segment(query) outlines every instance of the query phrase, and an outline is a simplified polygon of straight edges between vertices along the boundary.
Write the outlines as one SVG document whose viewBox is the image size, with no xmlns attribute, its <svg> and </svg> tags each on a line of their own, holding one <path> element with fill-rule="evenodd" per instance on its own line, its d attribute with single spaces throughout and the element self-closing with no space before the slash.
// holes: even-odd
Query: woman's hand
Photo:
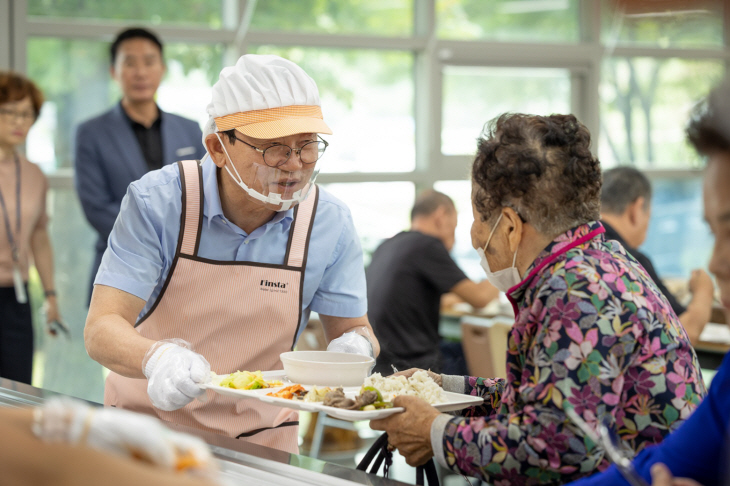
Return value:
<svg viewBox="0 0 730 486">
<path fill-rule="evenodd" d="M 61 321 L 60 315 L 58 309 L 57 298 L 54 294 L 46 298 L 44 305 L 44 311 L 46 315 L 47 332 L 52 335 L 56 334 L 54 330 L 51 328 L 51 324 L 56 321 Z"/>
<path fill-rule="evenodd" d="M 701 486 L 700 483 L 688 478 L 674 478 L 672 475 L 670 470 L 664 464 L 658 463 L 652 466 L 651 470 L 652 482 L 652 486 Z"/>
<path fill-rule="evenodd" d="M 430 437 L 431 425 L 440 412 L 418 397 L 406 395 L 401 395 L 394 398 L 393 407 L 403 407 L 405 412 L 391 415 L 383 419 L 370 421 L 370 427 L 375 430 L 383 430 L 387 432 L 389 445 L 395 447 L 405 458 L 407 463 L 414 467 L 424 464 L 433 454 Z M 404 373 L 415 370 L 409 370 Z"/>
<path fill-rule="evenodd" d="M 420 371 L 426 371 L 429 377 L 433 379 L 433 380 L 437 385 L 442 386 L 442 376 L 429 370 L 424 370 L 417 368 L 413 368 L 406 370 L 397 372 L 391 375 L 395 377 L 399 376 L 403 376 L 409 379 L 415 372 Z"/>
</svg>

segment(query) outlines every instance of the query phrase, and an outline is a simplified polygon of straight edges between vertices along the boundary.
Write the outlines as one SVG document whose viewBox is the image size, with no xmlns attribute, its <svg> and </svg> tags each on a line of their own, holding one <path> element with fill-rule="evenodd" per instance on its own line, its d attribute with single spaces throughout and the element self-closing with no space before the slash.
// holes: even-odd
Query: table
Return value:
<svg viewBox="0 0 730 486">
<path fill-rule="evenodd" d="M 730 349 L 730 326 L 724 323 L 724 314 L 722 314 L 722 323 L 714 322 L 708 323 L 700 336 L 699 341 L 694 347 L 701 367 L 705 369 L 718 369 L 725 355 Z M 456 306 L 449 309 L 442 309 L 439 330 L 440 335 L 445 339 L 456 341 L 461 341 L 461 334 L 460 321 L 463 316 L 470 316 L 488 318 L 498 318 L 503 319 L 513 317 L 503 306 L 491 308 L 475 309 L 470 306 Z M 719 317 L 715 311 L 712 316 Z"/>
<path fill-rule="evenodd" d="M 699 342 L 694 346 L 702 368 L 718 369 L 725 355 L 730 349 L 730 327 L 726 324 L 722 323 L 710 322 L 705 327 L 699 338 Z"/>
</svg>

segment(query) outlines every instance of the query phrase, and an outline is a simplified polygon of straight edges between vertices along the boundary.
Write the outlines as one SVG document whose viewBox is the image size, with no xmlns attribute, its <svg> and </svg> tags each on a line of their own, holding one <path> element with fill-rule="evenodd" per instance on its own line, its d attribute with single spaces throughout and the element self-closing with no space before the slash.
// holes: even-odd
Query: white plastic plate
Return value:
<svg viewBox="0 0 730 486">
<path fill-rule="evenodd" d="M 282 381 L 283 386 L 254 390 L 242 390 L 223 387 L 213 384 L 204 385 L 204 387 L 222 395 L 243 399 L 256 399 L 271 405 L 311 412 L 321 412 L 338 419 L 349 421 L 356 421 L 378 419 L 404 411 L 401 407 L 369 411 L 349 410 L 326 406 L 319 402 L 305 402 L 301 400 L 295 400 L 269 396 L 267 394 L 295 384 L 288 380 L 283 370 L 262 372 L 264 379 L 268 381 L 275 380 Z M 443 412 L 455 411 L 481 404 L 484 398 L 444 391 L 444 395 L 447 401 L 433 406 Z M 353 398 L 359 393 L 360 387 L 344 387 L 343 390 L 348 398 Z M 304 385 L 307 390 L 312 388 L 308 385 Z"/>
</svg>

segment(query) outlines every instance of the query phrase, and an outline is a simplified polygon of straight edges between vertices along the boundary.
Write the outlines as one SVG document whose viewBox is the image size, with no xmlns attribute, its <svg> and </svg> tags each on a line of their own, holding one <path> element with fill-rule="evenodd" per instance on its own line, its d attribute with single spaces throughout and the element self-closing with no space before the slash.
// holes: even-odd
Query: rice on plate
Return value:
<svg viewBox="0 0 730 486">
<path fill-rule="evenodd" d="M 384 377 L 379 373 L 375 373 L 367 378 L 362 386 L 369 386 L 374 388 L 381 392 L 383 400 L 388 401 L 393 401 L 394 397 L 400 395 L 413 395 L 418 397 L 433 405 L 436 404 L 445 403 L 446 399 L 440 386 L 436 384 L 426 371 L 421 370 L 416 372 L 409 378 L 402 376 L 394 376 Z"/>
</svg>

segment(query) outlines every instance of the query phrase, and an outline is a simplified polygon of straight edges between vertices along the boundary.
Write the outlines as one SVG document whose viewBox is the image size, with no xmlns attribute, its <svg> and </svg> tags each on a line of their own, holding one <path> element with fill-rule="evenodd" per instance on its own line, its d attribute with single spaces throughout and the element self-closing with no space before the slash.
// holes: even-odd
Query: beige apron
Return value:
<svg viewBox="0 0 730 486">
<path fill-rule="evenodd" d="M 194 349 L 210 362 L 212 371 L 223 374 L 239 370 L 277 370 L 283 368 L 278 355 L 293 348 L 301 318 L 303 282 L 307 251 L 318 195 L 316 186 L 307 199 L 296 206 L 283 265 L 248 262 L 208 260 L 197 256 L 203 220 L 202 170 L 197 161 L 180 162 L 183 208 L 178 246 L 168 277 L 156 302 L 135 327 L 141 335 L 154 340 L 181 338 L 191 343 Z M 147 395 L 147 380 L 127 378 L 112 372 L 107 377 L 104 404 L 155 415 L 164 420 L 206 430 L 293 453 L 298 453 L 298 415 L 296 411 L 267 405 L 255 400 L 236 400 L 209 391 L 207 404 L 196 400 L 177 411 L 165 412 L 153 407 Z"/>
</svg>

